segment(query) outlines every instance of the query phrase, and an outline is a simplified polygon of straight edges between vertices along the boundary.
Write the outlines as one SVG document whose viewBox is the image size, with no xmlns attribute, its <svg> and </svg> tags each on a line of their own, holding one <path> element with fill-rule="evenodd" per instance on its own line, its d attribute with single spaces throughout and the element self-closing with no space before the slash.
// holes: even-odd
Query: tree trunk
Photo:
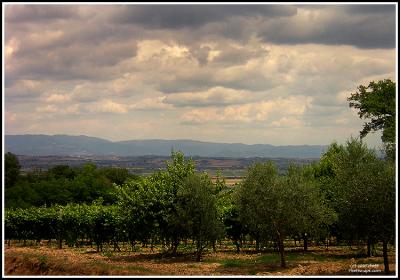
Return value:
<svg viewBox="0 0 400 280">
<path fill-rule="evenodd" d="M 240 251 L 240 244 L 237 239 L 236 241 L 235 239 L 236 251 L 238 254 Z"/>
<path fill-rule="evenodd" d="M 255 240 L 256 241 L 255 244 L 256 252 L 259 252 L 260 248 L 260 244 L 258 236 Z"/>
<path fill-rule="evenodd" d="M 307 234 L 304 234 L 303 238 L 304 242 L 304 252 L 307 252 L 308 248 L 308 238 Z"/>
<path fill-rule="evenodd" d="M 197 262 L 201 262 L 201 251 L 198 251 L 197 253 L 196 260 Z"/>
<path fill-rule="evenodd" d="M 176 255 L 177 251 L 177 248 L 179 244 L 179 240 L 175 239 L 173 245 L 173 255 Z"/>
<path fill-rule="evenodd" d="M 118 250 L 118 252 L 121 252 L 121 250 L 119 246 L 117 241 L 112 242 L 114 243 L 114 251 Z"/>
<path fill-rule="evenodd" d="M 131 240 L 130 239 L 131 250 L 134 251 L 135 249 L 136 242 Z"/>
<path fill-rule="evenodd" d="M 367 257 L 371 257 L 371 240 L 369 237 L 367 240 Z"/>
<path fill-rule="evenodd" d="M 58 241 L 58 248 L 61 249 L 62 249 L 62 238 L 59 238 Z"/>
<path fill-rule="evenodd" d="M 198 240 L 197 243 L 197 252 L 196 261 L 199 262 L 201 261 L 202 245 L 200 240 Z"/>
<path fill-rule="evenodd" d="M 281 268 L 286 268 L 285 258 L 284 249 L 283 236 L 280 232 L 278 235 L 278 243 L 280 255 L 281 263 Z"/>
<path fill-rule="evenodd" d="M 150 246 L 152 246 L 150 248 L 152 253 L 153 251 L 154 253 L 154 243 L 155 241 L 152 237 L 151 242 Z"/>
<path fill-rule="evenodd" d="M 388 255 L 388 251 L 387 244 L 388 246 L 388 241 L 384 240 L 383 243 L 383 256 L 384 260 L 385 274 L 388 275 L 390 273 L 389 268 Z"/>
</svg>

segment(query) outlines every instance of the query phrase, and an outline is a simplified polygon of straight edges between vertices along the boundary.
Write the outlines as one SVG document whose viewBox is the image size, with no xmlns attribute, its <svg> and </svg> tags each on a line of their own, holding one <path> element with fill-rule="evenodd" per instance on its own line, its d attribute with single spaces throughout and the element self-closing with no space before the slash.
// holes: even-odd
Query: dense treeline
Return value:
<svg viewBox="0 0 400 280">
<path fill-rule="evenodd" d="M 245 179 L 234 187 L 227 187 L 220 176 L 214 183 L 206 173 L 196 173 L 193 160 L 185 160 L 183 153 L 173 152 L 165 170 L 160 170 L 147 177 L 122 178 L 108 193 L 110 204 L 101 197 L 93 202 L 78 200 L 63 205 L 55 204 L 51 206 L 44 203 L 41 207 L 19 208 L 8 208 L 5 215 L 6 239 L 32 240 L 58 240 L 60 248 L 63 243 L 77 247 L 83 240 L 96 244 L 101 251 L 104 243 L 111 244 L 117 251 L 119 242 L 125 242 L 134 247 L 137 243 L 163 246 L 166 252 L 176 253 L 182 241 L 192 240 L 196 246 L 197 260 L 201 260 L 202 251 L 208 246 L 214 247 L 219 240 L 229 237 L 235 244 L 239 252 L 244 238 L 255 240 L 256 250 L 266 246 L 273 246 L 280 252 L 281 266 L 285 268 L 285 239 L 302 240 L 305 252 L 310 241 L 321 245 L 329 236 L 350 244 L 364 242 L 369 255 L 371 246 L 379 242 L 383 244 L 385 263 L 387 263 L 387 244 L 394 244 L 395 226 L 395 170 L 393 162 L 380 159 L 359 140 L 351 139 L 344 145 L 332 144 L 318 163 L 303 166 L 291 165 L 286 174 L 280 175 L 272 162 L 257 163 L 249 167 Z M 47 173 L 48 178 L 56 179 L 58 169 L 63 178 L 71 170 L 65 167 L 57 167 Z M 80 172 L 96 171 L 93 166 L 86 166 Z M 97 170 L 98 174 L 108 174 L 103 170 Z M 70 174 L 73 181 L 79 174 Z"/>
<path fill-rule="evenodd" d="M 5 204 L 6 208 L 25 208 L 33 206 L 51 205 L 56 204 L 64 205 L 68 203 L 89 203 L 101 197 L 103 198 L 105 204 L 111 204 L 115 202 L 113 194 L 115 190 L 114 184 L 123 184 L 128 179 L 138 177 L 129 173 L 127 169 L 114 167 L 98 168 L 93 164 L 89 163 L 81 167 L 72 167 L 65 165 L 58 165 L 46 171 L 42 170 L 36 170 L 30 171 L 25 174 L 21 174 L 20 169 L 21 167 L 16 156 L 8 152 L 5 156 Z"/>
</svg>

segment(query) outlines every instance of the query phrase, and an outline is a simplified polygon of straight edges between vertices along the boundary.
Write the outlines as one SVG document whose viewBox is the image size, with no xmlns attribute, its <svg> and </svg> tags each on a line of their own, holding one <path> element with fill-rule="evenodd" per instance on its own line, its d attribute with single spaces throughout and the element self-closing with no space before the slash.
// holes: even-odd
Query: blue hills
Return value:
<svg viewBox="0 0 400 280">
<path fill-rule="evenodd" d="M 291 158 L 318 158 L 326 151 L 328 146 L 324 145 L 298 145 L 276 146 L 265 144 L 258 144 L 250 145 L 238 143 L 218 143 L 189 140 L 165 140 L 155 139 L 145 140 L 111 141 L 99 138 L 81 135 L 77 136 L 65 135 L 46 135 L 40 134 L 36 135 L 28 134 L 22 135 L 5 135 L 4 141 L 5 151 L 20 155 L 44 156 L 53 155 L 68 156 L 101 155 L 130 156 L 144 156 L 148 155 L 169 156 L 172 149 L 176 151 L 182 151 L 187 156 L 214 157 L 258 157 Z"/>
</svg>

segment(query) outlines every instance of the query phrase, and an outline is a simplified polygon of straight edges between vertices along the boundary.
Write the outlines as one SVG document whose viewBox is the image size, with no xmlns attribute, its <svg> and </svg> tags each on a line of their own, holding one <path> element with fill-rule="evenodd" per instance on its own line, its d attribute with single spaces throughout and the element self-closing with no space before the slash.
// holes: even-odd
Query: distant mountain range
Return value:
<svg viewBox="0 0 400 280">
<path fill-rule="evenodd" d="M 319 158 L 322 153 L 326 151 L 328 146 L 324 145 L 301 145 L 275 146 L 267 144 L 258 144 L 250 145 L 238 143 L 217 143 L 188 140 L 140 140 L 118 141 L 114 142 L 95 137 L 62 135 L 5 135 L 5 151 L 20 155 L 48 156 L 49 155 L 67 155 L 74 156 L 97 155 L 134 156 L 154 155 L 161 156 L 169 156 L 172 149 L 182 151 L 187 156 L 216 157 L 263 157 L 286 158 Z"/>
</svg>

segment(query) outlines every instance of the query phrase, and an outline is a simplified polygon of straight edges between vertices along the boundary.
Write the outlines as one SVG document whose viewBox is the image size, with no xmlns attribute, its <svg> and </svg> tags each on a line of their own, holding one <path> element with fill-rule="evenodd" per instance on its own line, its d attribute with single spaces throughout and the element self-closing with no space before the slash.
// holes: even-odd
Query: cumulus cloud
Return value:
<svg viewBox="0 0 400 280">
<path fill-rule="evenodd" d="M 360 120 L 348 106 L 346 97 L 361 84 L 367 84 L 372 80 L 395 77 L 395 20 L 395 4 L 357 5 L 167 5 L 23 5 L 6 4 L 4 23 L 5 27 L 4 64 L 5 73 L 4 90 L 6 111 L 5 122 L 6 133 L 44 132 L 69 127 L 67 131 L 85 135 L 86 128 L 76 120 L 81 119 L 93 125 L 90 129 L 90 134 L 108 138 L 106 125 L 121 123 L 125 139 L 140 137 L 145 138 L 181 137 L 217 141 L 236 141 L 258 143 L 272 139 L 279 144 L 279 134 L 295 135 L 293 131 L 308 130 L 292 140 L 329 142 L 333 136 L 320 128 L 332 129 L 340 125 L 342 138 L 359 132 Z M 237 127 L 246 134 L 230 133 Z M 114 126 L 113 137 L 117 139 L 119 134 Z M 198 132 L 199 124 L 203 130 Z"/>
<path fill-rule="evenodd" d="M 89 112 L 100 113 L 116 113 L 120 114 L 125 113 L 128 111 L 128 107 L 124 104 L 122 104 L 115 102 L 111 100 L 100 100 L 100 101 L 89 104 L 86 107 Z"/>
<path fill-rule="evenodd" d="M 173 108 L 172 104 L 167 104 L 165 101 L 166 97 L 164 96 L 158 96 L 160 97 L 150 98 L 146 98 L 130 105 L 129 108 L 133 110 L 169 110 Z"/>
<path fill-rule="evenodd" d="M 247 103 L 251 101 L 252 97 L 250 92 L 241 90 L 237 90 L 221 87 L 213 87 L 206 91 L 177 93 L 173 94 L 168 94 L 163 101 L 164 103 L 171 104 L 178 107 L 183 107 L 190 106 L 195 107 L 214 106 L 218 106 L 234 104 Z"/>
<path fill-rule="evenodd" d="M 56 94 L 52 94 L 46 98 L 46 102 L 51 103 L 63 103 L 68 101 L 72 98 L 68 95 L 60 94 L 54 93 Z"/>
<path fill-rule="evenodd" d="M 248 123 L 257 122 L 261 122 L 275 126 L 279 124 L 278 120 L 286 119 L 284 116 L 289 116 L 289 120 L 301 118 L 307 107 L 311 103 L 312 99 L 311 97 L 301 96 L 291 96 L 287 98 L 279 98 L 272 100 L 254 103 L 249 103 L 241 105 L 232 105 L 221 108 L 214 108 L 194 109 L 189 111 L 181 116 L 182 123 L 189 125 L 192 124 L 206 124 L 210 122 L 219 122 L 224 123 L 241 122 Z"/>
</svg>

